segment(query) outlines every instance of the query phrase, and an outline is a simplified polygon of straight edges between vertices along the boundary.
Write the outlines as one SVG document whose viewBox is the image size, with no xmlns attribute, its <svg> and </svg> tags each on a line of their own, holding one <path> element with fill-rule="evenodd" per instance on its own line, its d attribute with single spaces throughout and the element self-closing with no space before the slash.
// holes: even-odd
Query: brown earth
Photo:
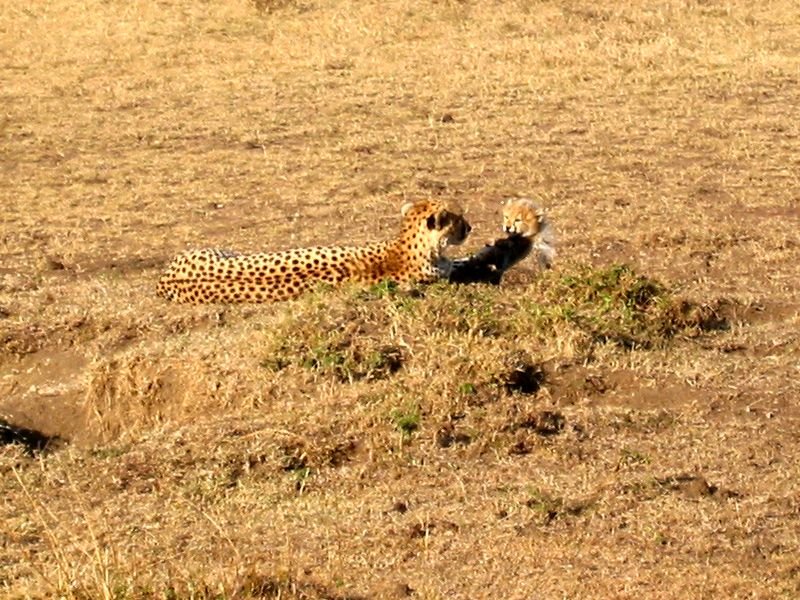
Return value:
<svg viewBox="0 0 800 600">
<path fill-rule="evenodd" d="M 0 5 L 0 421 L 59 438 L 45 451 L 16 444 L 0 445 L 0 596 L 83 598 L 328 598 L 797 597 L 800 593 L 800 448 L 797 380 L 800 355 L 800 27 L 796 2 L 674 1 L 633 3 L 550 1 L 131 2 L 59 1 Z M 193 246 L 265 251 L 309 244 L 358 243 L 392 236 L 403 201 L 431 195 L 455 199 L 467 206 L 475 232 L 460 253 L 471 252 L 498 232 L 503 197 L 530 194 L 546 205 L 559 234 L 557 268 L 541 274 L 525 261 L 497 287 L 436 285 L 410 293 L 392 288 L 326 290 L 280 305 L 191 307 L 166 304 L 153 295 L 158 273 L 173 254 Z"/>
</svg>

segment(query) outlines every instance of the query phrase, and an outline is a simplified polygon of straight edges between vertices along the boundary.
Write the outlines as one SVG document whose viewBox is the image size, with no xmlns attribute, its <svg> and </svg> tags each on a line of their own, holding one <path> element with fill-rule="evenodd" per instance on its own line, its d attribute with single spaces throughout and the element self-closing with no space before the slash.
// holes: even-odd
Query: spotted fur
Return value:
<svg viewBox="0 0 800 600">
<path fill-rule="evenodd" d="M 361 246 L 312 247 L 257 254 L 240 254 L 211 249 L 191 251 L 176 256 L 158 282 L 157 294 L 169 300 L 187 303 L 223 303 L 279 301 L 296 297 L 321 283 L 336 284 L 347 281 L 372 284 L 388 279 L 401 283 L 434 281 L 443 277 L 442 269 L 449 263 L 441 254 L 445 246 L 461 244 L 472 229 L 458 206 L 432 200 L 422 200 L 403 205 L 401 230 L 394 239 Z"/>
</svg>

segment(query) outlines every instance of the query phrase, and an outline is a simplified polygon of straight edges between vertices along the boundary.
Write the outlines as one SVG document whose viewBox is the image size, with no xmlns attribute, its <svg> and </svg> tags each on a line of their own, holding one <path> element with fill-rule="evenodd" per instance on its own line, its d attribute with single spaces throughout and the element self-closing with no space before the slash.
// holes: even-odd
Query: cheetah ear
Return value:
<svg viewBox="0 0 800 600">
<path fill-rule="evenodd" d="M 408 202 L 404 204 L 403 204 L 401 208 L 401 216 L 406 216 L 406 215 L 411 209 L 414 205 L 414 203 L 412 202 Z"/>
<path fill-rule="evenodd" d="M 550 228 L 550 222 L 546 213 L 542 212 L 538 217 L 539 233 L 546 229 Z"/>
</svg>

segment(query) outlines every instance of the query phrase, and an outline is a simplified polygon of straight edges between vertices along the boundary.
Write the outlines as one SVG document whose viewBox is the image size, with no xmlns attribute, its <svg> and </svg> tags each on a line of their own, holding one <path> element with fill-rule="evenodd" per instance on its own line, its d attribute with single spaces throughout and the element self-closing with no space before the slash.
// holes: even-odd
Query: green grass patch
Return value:
<svg viewBox="0 0 800 600">
<path fill-rule="evenodd" d="M 405 407 L 393 410 L 390 416 L 392 422 L 397 430 L 401 432 L 404 437 L 409 437 L 420 428 L 421 420 L 421 413 L 419 405 L 409 405 Z"/>
<path fill-rule="evenodd" d="M 639 274 L 626 265 L 614 265 L 600 269 L 578 265 L 559 273 L 547 272 L 528 285 L 507 286 L 434 284 L 410 293 L 399 290 L 393 282 L 383 282 L 367 289 L 350 286 L 313 293 L 286 308 L 274 327 L 269 329 L 261 366 L 275 372 L 292 366 L 345 382 L 383 380 L 395 374 L 418 352 L 442 348 L 443 353 L 469 347 L 483 356 L 475 363 L 465 357 L 466 364 L 481 364 L 478 372 L 471 368 L 468 381 L 484 381 L 483 376 L 497 370 L 486 363 L 487 354 L 480 347 L 512 350 L 520 346 L 548 356 L 561 355 L 570 359 L 593 360 L 597 346 L 612 346 L 622 351 L 645 350 L 666 346 L 677 334 L 690 336 L 728 326 L 724 303 L 699 304 L 681 297 L 663 283 Z M 452 382 L 460 395 L 475 394 L 474 383 Z"/>
</svg>

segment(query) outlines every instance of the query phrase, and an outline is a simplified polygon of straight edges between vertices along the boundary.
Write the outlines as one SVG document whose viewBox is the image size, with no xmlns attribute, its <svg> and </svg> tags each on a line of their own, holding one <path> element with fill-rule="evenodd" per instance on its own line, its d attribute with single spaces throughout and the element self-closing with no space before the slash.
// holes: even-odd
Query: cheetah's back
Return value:
<svg viewBox="0 0 800 600">
<path fill-rule="evenodd" d="M 381 252 L 379 244 L 363 248 L 333 247 L 316 247 L 257 254 L 240 254 L 212 249 L 189 251 L 176 257 L 158 282 L 157 293 L 168 300 L 187 303 L 210 303 L 259 302 L 283 300 L 297 296 L 321 282 L 336 283 L 346 280 L 370 278 L 369 274 L 359 267 L 359 261 L 375 263 Z M 380 274 L 376 273 L 374 277 L 379 278 Z"/>
</svg>

